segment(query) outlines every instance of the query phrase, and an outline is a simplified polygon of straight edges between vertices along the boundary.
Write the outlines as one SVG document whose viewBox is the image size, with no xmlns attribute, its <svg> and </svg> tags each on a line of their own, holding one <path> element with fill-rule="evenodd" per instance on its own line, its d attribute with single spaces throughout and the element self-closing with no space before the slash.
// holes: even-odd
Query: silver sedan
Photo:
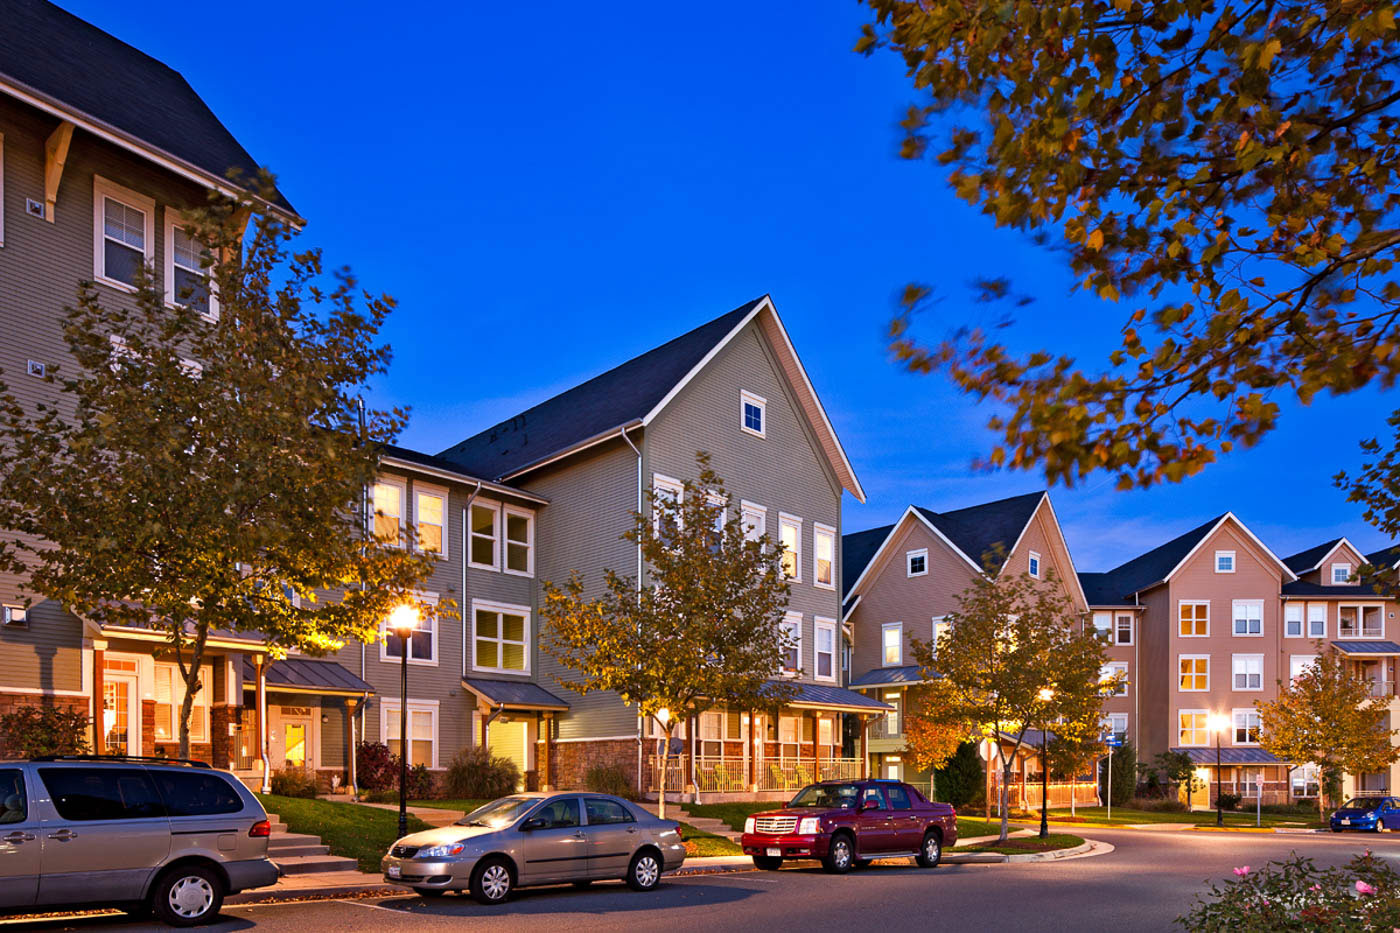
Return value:
<svg viewBox="0 0 1400 933">
<path fill-rule="evenodd" d="M 622 879 L 636 891 L 655 889 L 663 872 L 680 868 L 686 855 L 676 822 L 659 819 L 622 798 L 602 794 L 569 792 L 563 793 L 522 793 L 498 799 L 468 814 L 454 824 L 409 835 L 397 841 L 380 863 L 386 881 L 412 888 L 421 895 L 434 896 L 449 891 L 468 890 L 481 904 L 502 903 L 516 887 L 571 882 L 582 886 L 596 879 Z"/>
</svg>

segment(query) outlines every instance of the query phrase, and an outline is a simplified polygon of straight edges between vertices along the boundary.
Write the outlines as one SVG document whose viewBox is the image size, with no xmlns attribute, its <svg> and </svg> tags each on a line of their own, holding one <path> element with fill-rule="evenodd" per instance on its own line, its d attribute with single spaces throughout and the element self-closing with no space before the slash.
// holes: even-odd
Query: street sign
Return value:
<svg viewBox="0 0 1400 933">
<path fill-rule="evenodd" d="M 1122 738 L 1117 735 L 1110 733 L 1104 740 L 1106 745 L 1111 748 L 1118 748 L 1122 746 L 1123 742 Z"/>
</svg>

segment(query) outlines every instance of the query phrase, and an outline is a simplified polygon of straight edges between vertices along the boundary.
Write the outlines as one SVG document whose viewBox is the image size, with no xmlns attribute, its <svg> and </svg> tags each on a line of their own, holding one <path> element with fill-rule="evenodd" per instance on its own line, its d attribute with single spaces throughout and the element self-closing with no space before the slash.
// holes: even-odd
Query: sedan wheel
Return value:
<svg viewBox="0 0 1400 933">
<path fill-rule="evenodd" d="M 638 891 L 649 891 L 653 889 L 659 884 L 662 868 L 659 856 L 653 851 L 644 849 L 634 856 L 628 870 L 626 881 L 631 888 Z"/>
<path fill-rule="evenodd" d="M 941 840 L 937 832 L 931 831 L 924 836 L 917 862 L 920 866 L 926 868 L 935 868 L 941 860 Z"/>
<path fill-rule="evenodd" d="M 513 886 L 513 881 L 509 867 L 504 861 L 498 858 L 492 858 L 484 861 L 478 866 L 473 874 L 470 884 L 471 894 L 478 902 L 488 905 L 499 904 L 507 899 Z"/>
<path fill-rule="evenodd" d="M 843 874 L 851 869 L 853 862 L 853 853 L 851 839 L 843 833 L 834 837 L 830 844 L 828 854 L 823 860 L 823 867 L 828 873 Z"/>
</svg>

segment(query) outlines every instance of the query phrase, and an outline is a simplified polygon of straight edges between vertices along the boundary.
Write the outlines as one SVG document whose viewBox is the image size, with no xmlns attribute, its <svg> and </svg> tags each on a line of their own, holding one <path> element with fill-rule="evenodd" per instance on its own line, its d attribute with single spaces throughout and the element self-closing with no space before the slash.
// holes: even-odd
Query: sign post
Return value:
<svg viewBox="0 0 1400 933">
<path fill-rule="evenodd" d="M 1112 774 L 1111 770 L 1113 750 L 1122 745 L 1122 740 L 1114 733 L 1110 732 L 1105 738 L 1105 742 L 1108 747 L 1107 765 L 1105 778 L 1107 807 L 1106 812 L 1107 821 L 1111 822 L 1112 790 Z"/>
</svg>

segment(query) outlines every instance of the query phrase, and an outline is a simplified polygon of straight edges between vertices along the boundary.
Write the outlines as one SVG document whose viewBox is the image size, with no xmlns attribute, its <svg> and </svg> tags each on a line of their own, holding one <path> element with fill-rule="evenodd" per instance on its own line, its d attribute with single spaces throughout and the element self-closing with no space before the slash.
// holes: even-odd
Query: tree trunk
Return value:
<svg viewBox="0 0 1400 933">
<path fill-rule="evenodd" d="M 657 718 L 656 720 L 663 730 L 663 748 L 660 756 L 658 802 L 658 818 L 665 819 L 665 796 L 666 780 L 668 773 L 669 754 L 671 731 L 671 726 Z"/>
<path fill-rule="evenodd" d="M 178 758 L 190 758 L 189 723 L 195 696 L 203 687 L 200 681 L 201 666 L 208 632 L 207 627 L 196 623 L 196 635 L 191 647 L 191 663 L 186 667 L 180 648 L 180 641 L 176 640 L 176 658 L 184 686 L 184 696 L 180 709 L 178 730 L 179 744 Z"/>
<path fill-rule="evenodd" d="M 1008 838 L 1009 832 L 1008 821 L 1008 786 L 1012 771 L 1012 760 L 1007 757 L 999 740 L 997 744 L 999 756 L 1001 757 L 1003 772 L 999 796 L 1000 818 L 999 843 L 1004 843 Z"/>
</svg>

